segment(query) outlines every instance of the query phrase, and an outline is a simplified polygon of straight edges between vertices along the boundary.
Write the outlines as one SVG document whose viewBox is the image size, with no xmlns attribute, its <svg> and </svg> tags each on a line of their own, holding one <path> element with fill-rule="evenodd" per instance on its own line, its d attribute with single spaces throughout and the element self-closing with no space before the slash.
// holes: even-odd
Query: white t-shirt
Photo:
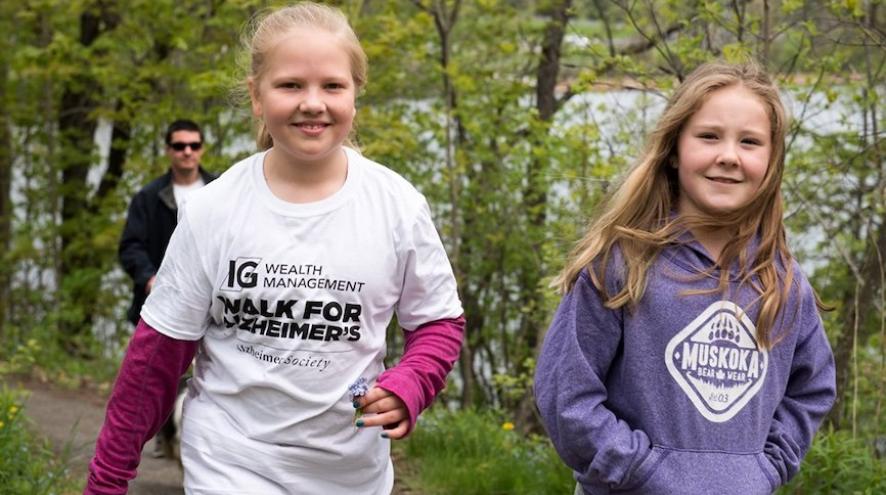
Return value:
<svg viewBox="0 0 886 495">
<path fill-rule="evenodd" d="M 170 338 L 202 341 L 185 405 L 183 442 L 229 463 L 249 463 L 264 476 L 298 487 L 298 493 L 389 493 L 393 480 L 388 440 L 380 438 L 380 428 L 356 429 L 348 386 L 363 376 L 372 384 L 383 369 L 386 327 L 395 311 L 400 325 L 408 331 L 430 321 L 462 315 L 452 270 L 423 196 L 399 175 L 347 148 L 348 174 L 342 189 L 322 201 L 302 204 L 287 203 L 271 194 L 262 174 L 263 152 L 239 162 L 213 182 L 192 194 L 180 217 L 152 291 L 141 313 L 147 323 Z"/>
<path fill-rule="evenodd" d="M 196 181 L 190 184 L 184 185 L 173 183 L 173 193 L 175 202 L 178 209 L 184 206 L 185 203 L 188 199 L 191 193 L 203 187 L 205 184 L 201 176 Z"/>
</svg>

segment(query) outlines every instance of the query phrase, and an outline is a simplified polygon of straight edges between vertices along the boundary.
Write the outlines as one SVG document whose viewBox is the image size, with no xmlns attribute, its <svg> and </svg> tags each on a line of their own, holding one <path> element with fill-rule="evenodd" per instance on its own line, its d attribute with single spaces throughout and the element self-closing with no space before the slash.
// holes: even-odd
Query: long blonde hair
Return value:
<svg viewBox="0 0 886 495">
<path fill-rule="evenodd" d="M 757 290 L 760 309 L 756 324 L 758 340 L 766 349 L 775 344 L 771 332 L 779 310 L 787 300 L 793 281 L 792 258 L 786 242 L 783 220 L 783 207 L 780 187 L 784 168 L 786 131 L 788 119 L 776 86 L 759 66 L 753 63 L 734 64 L 707 63 L 694 70 L 673 94 L 656 126 L 650 135 L 643 154 L 604 205 L 602 212 L 591 224 L 586 234 L 575 247 L 566 266 L 554 282 L 564 293 L 571 289 L 581 271 L 587 269 L 594 284 L 603 294 L 607 308 L 635 307 L 645 292 L 647 271 L 665 246 L 676 241 L 687 228 L 732 227 L 737 231 L 723 249 L 717 261 L 717 267 L 731 267 L 737 261 L 741 284 L 749 284 Z M 713 91 L 739 84 L 757 95 L 766 108 L 770 119 L 772 148 L 768 168 L 755 198 L 742 208 L 714 218 L 688 217 L 676 219 L 671 214 L 676 208 L 679 191 L 676 167 L 671 166 L 676 160 L 678 136 L 685 125 Z M 622 253 L 625 278 L 619 292 L 611 295 L 606 289 L 606 268 L 611 261 L 611 251 L 616 244 Z M 727 295 L 730 274 L 728 269 L 720 269 L 717 292 Z M 747 259 L 749 245 L 759 235 L 754 260 Z"/>
<path fill-rule="evenodd" d="M 264 13 L 255 17 L 249 25 L 242 39 L 244 50 L 248 55 L 247 77 L 257 82 L 266 70 L 267 56 L 281 38 L 299 28 L 322 29 L 338 37 L 350 60 L 352 78 L 358 93 L 367 83 L 368 64 L 367 57 L 356 35 L 344 14 L 336 8 L 313 2 L 300 2 L 293 5 Z M 262 120 L 257 119 L 256 142 L 259 150 L 267 150 L 273 146 L 273 140 Z M 353 128 L 352 135 L 345 144 L 353 146 Z"/>
</svg>

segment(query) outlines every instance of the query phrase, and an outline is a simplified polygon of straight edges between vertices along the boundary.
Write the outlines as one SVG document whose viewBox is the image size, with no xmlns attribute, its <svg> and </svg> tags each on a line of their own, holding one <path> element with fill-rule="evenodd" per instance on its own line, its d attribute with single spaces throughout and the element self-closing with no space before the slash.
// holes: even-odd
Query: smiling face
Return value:
<svg viewBox="0 0 886 495">
<path fill-rule="evenodd" d="M 268 54 L 265 63 L 266 69 L 257 77 L 249 79 L 249 86 L 253 113 L 263 120 L 274 142 L 274 153 L 287 163 L 298 165 L 324 165 L 340 157 L 341 146 L 350 133 L 356 111 L 355 106 L 356 89 L 348 53 L 343 47 L 341 39 L 332 33 L 320 29 L 300 28 L 282 37 Z"/>
<path fill-rule="evenodd" d="M 737 210 L 753 200 L 762 183 L 768 168 L 772 151 L 770 118 L 766 107 L 760 97 L 741 85 L 737 84 L 719 89 L 709 94 L 705 101 L 686 123 L 678 136 L 677 151 L 677 163 L 679 188 L 678 211 L 680 215 L 693 215 L 712 216 Z"/>
</svg>

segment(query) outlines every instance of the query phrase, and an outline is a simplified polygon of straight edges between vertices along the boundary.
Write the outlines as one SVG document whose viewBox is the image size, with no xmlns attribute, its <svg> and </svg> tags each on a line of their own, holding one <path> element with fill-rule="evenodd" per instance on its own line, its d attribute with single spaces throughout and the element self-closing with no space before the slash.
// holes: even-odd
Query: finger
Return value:
<svg viewBox="0 0 886 495">
<path fill-rule="evenodd" d="M 385 412 L 380 414 L 376 414 L 367 416 L 362 416 L 356 420 L 355 425 L 359 427 L 372 427 L 381 426 L 398 423 L 408 416 L 406 409 L 404 408 Z"/>
<path fill-rule="evenodd" d="M 373 388 L 363 395 L 358 397 L 353 397 L 354 407 L 357 408 L 361 408 L 377 400 L 378 400 L 378 394 L 375 392 L 376 388 Z"/>
<path fill-rule="evenodd" d="M 389 429 L 385 429 L 381 434 L 383 437 L 392 439 L 393 440 L 397 440 L 401 439 L 405 437 L 407 433 L 409 424 L 408 418 L 402 420 L 393 428 Z"/>
<path fill-rule="evenodd" d="M 360 405 L 364 407 L 377 401 L 392 396 L 391 392 L 381 388 L 377 387 L 373 387 L 363 396 L 359 398 Z"/>
<path fill-rule="evenodd" d="M 363 413 L 382 413 L 403 407 L 402 401 L 399 400 L 392 396 L 388 396 L 375 401 L 362 407 Z"/>
</svg>

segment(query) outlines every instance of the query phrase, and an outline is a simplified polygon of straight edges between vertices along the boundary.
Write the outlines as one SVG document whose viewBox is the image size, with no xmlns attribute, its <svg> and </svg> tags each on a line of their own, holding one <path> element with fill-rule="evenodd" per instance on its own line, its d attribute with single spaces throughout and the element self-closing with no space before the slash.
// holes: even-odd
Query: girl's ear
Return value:
<svg viewBox="0 0 886 495">
<path fill-rule="evenodd" d="M 262 117 L 262 106 L 258 96 L 258 86 L 256 81 L 254 77 L 249 77 L 247 80 L 249 95 L 250 96 L 252 112 L 255 117 Z"/>
</svg>

